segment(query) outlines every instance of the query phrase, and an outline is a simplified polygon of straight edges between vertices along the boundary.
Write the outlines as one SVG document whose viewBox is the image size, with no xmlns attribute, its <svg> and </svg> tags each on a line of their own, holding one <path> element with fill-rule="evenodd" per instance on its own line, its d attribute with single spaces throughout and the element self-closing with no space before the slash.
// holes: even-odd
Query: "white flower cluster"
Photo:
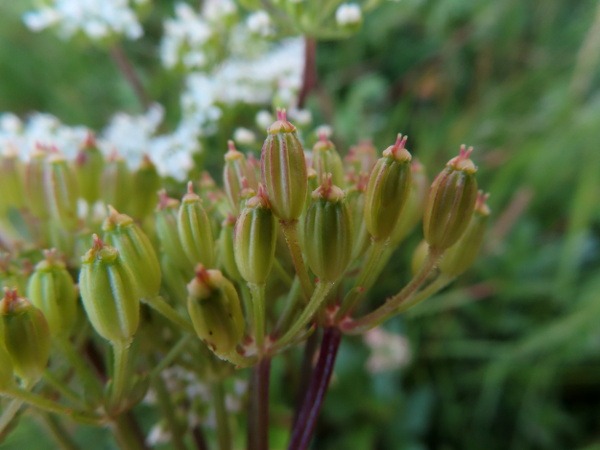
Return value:
<svg viewBox="0 0 600 450">
<path fill-rule="evenodd" d="M 114 35 L 122 35 L 129 39 L 137 39 L 143 35 L 143 31 L 136 14 L 135 8 L 146 4 L 149 0 L 52 0 L 48 3 L 44 3 L 36 10 L 25 13 L 22 20 L 30 30 L 37 32 L 52 27 L 57 28 L 59 35 L 64 38 L 70 38 L 78 33 L 82 33 L 92 40 L 102 39 Z"/>
<path fill-rule="evenodd" d="M 209 0 L 204 3 L 202 11 L 197 13 L 188 3 L 177 3 L 175 7 L 175 17 L 164 22 L 165 33 L 160 48 L 161 59 L 166 68 L 174 68 L 180 61 L 187 69 L 197 69 L 202 68 L 209 62 L 211 50 L 209 43 L 211 39 L 219 36 L 223 29 L 223 24 L 227 22 L 227 17 L 233 17 L 237 12 L 237 6 L 230 0 Z"/>
<path fill-rule="evenodd" d="M 366 363 L 367 370 L 372 373 L 379 373 L 397 369 L 406 366 L 410 362 L 411 354 L 408 339 L 404 336 L 385 331 L 382 326 L 380 326 L 367 332 L 364 336 L 364 341 L 371 350 L 371 354 Z"/>
<path fill-rule="evenodd" d="M 339 6 L 336 11 L 335 15 L 337 24 L 341 26 L 350 26 L 358 24 L 362 21 L 362 12 L 360 6 L 356 3 L 344 3 Z"/>
<path fill-rule="evenodd" d="M 200 145 L 198 140 L 199 130 L 188 122 L 182 122 L 172 134 L 157 135 L 158 127 L 163 119 L 164 112 L 162 107 L 157 104 L 151 107 L 145 115 L 133 116 L 122 113 L 116 114 L 106 128 L 97 138 L 98 145 L 107 155 L 116 150 L 123 155 L 132 169 L 137 168 L 144 154 L 147 154 L 156 165 L 160 175 L 171 176 L 181 181 L 185 181 L 193 163 L 192 155 L 200 150 Z M 7 150 L 14 149 L 25 160 L 36 145 L 40 145 L 57 148 L 69 158 L 74 158 L 90 130 L 83 126 L 68 126 L 63 124 L 53 115 L 37 113 L 32 115 L 24 123 L 15 115 L 8 113 L 0 114 L 0 148 Z"/>
</svg>

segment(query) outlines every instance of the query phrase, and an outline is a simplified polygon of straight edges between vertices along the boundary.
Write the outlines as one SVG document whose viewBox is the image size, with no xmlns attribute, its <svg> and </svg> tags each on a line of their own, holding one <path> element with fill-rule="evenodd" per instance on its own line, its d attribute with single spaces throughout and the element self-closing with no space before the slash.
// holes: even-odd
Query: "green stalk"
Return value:
<svg viewBox="0 0 600 450">
<path fill-rule="evenodd" d="M 49 387 L 53 389 L 57 392 L 63 397 L 76 405 L 80 408 L 85 407 L 82 400 L 77 393 L 68 386 L 66 382 L 60 379 L 55 375 L 48 370 L 46 370 L 43 375 L 43 380 Z"/>
<path fill-rule="evenodd" d="M 79 378 L 83 387 L 84 391 L 90 393 L 94 399 L 100 399 L 102 396 L 102 390 L 98 379 L 92 370 L 90 365 L 85 361 L 69 339 L 64 337 L 57 338 L 57 344 L 71 366 L 73 367 Z"/>
<path fill-rule="evenodd" d="M 21 407 L 23 405 L 24 401 L 13 398 L 4 411 L 0 417 L 0 436 L 4 431 L 5 429 L 16 415 Z"/>
<path fill-rule="evenodd" d="M 258 353 L 260 356 L 263 352 L 265 333 L 265 285 L 261 284 L 247 283 L 252 295 L 253 312 L 252 316 L 255 342 Z"/>
<path fill-rule="evenodd" d="M 413 278 L 401 291 L 391 298 L 387 300 L 384 304 L 372 312 L 359 319 L 352 319 L 342 320 L 340 327 L 343 333 L 352 334 L 361 334 L 371 329 L 388 318 L 395 314 L 395 311 L 398 306 L 411 297 L 424 283 L 432 272 L 444 252 L 430 247 L 429 252 L 425 261 L 419 271 Z"/>
<path fill-rule="evenodd" d="M 324 281 L 320 281 L 317 285 L 313 295 L 301 314 L 282 337 L 275 344 L 276 348 L 282 348 L 294 340 L 297 336 L 309 322 L 312 319 L 326 297 L 333 285 L 334 284 Z"/>
<path fill-rule="evenodd" d="M 304 262 L 301 249 L 298 240 L 298 221 L 296 220 L 291 222 L 280 221 L 281 226 L 293 261 L 294 267 L 299 278 L 305 297 L 307 300 L 311 298 L 313 291 L 313 286 L 309 276 L 308 271 Z"/>
<path fill-rule="evenodd" d="M 217 441 L 219 450 L 230 450 L 232 446 L 228 415 L 225 406 L 225 392 L 223 379 L 213 383 L 213 396 L 215 412 L 217 432 Z"/>
<path fill-rule="evenodd" d="M 142 301 L 147 304 L 169 320 L 181 328 L 191 333 L 195 333 L 192 325 L 189 320 L 185 319 L 160 296 L 152 297 L 143 298 Z"/>
<path fill-rule="evenodd" d="M 175 409 L 173 404 L 171 401 L 171 396 L 166 387 L 162 377 L 154 377 L 153 383 L 157 396 L 159 407 L 165 419 L 171 435 L 171 439 L 173 446 L 176 450 L 187 450 L 183 439 L 183 435 L 184 431 L 175 414 Z"/>
<path fill-rule="evenodd" d="M 43 420 L 51 435 L 61 449 L 66 450 L 79 450 L 80 447 L 74 442 L 67 431 L 61 423 L 59 419 L 55 415 L 48 413 L 44 413 L 40 416 Z"/>
<path fill-rule="evenodd" d="M 180 339 L 169 351 L 154 368 L 150 371 L 149 376 L 151 379 L 159 376 L 162 371 L 167 367 L 176 359 L 186 346 L 191 340 L 193 336 L 191 334 L 187 334 Z"/>
<path fill-rule="evenodd" d="M 287 328 L 297 308 L 298 302 L 301 295 L 301 288 L 299 279 L 296 275 L 292 284 L 287 297 L 285 306 L 279 318 L 274 331 L 272 335 L 275 336 L 279 335 L 281 331 Z"/>
<path fill-rule="evenodd" d="M 123 450 L 145 450 L 146 448 L 144 443 L 135 432 L 135 427 L 128 413 L 124 413 L 113 419 L 113 431 L 116 439 L 119 445 L 119 448 Z"/>
<path fill-rule="evenodd" d="M 128 359 L 130 342 L 116 341 L 112 342 L 113 352 L 113 382 L 111 396 L 113 405 L 121 404 L 128 392 L 129 370 L 129 363 Z"/>
<path fill-rule="evenodd" d="M 405 312 L 405 311 L 432 296 L 445 287 L 455 279 L 455 277 L 450 277 L 442 274 L 422 290 L 417 293 L 399 305 L 394 314 Z"/>
</svg>

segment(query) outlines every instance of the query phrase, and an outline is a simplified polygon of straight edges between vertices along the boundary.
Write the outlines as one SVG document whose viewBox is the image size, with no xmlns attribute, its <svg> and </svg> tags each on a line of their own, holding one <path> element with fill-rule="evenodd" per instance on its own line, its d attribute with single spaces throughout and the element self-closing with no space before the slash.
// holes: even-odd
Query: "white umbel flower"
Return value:
<svg viewBox="0 0 600 450">
<path fill-rule="evenodd" d="M 344 3 L 337 8 L 335 16 L 336 17 L 336 21 L 339 26 L 350 26 L 358 24 L 362 21 L 362 12 L 360 6 L 356 3 Z"/>
<path fill-rule="evenodd" d="M 246 21 L 247 26 L 250 32 L 264 37 L 271 36 L 273 33 L 273 27 L 271 19 L 268 13 L 264 10 L 260 10 L 256 12 L 249 15 Z"/>
</svg>

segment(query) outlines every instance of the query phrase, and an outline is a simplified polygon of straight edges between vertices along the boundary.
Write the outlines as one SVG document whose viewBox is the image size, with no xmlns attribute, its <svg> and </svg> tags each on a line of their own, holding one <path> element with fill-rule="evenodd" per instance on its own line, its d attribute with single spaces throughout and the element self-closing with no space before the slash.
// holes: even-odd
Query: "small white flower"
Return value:
<svg viewBox="0 0 600 450">
<path fill-rule="evenodd" d="M 252 131 L 246 128 L 238 127 L 234 132 L 233 137 L 234 141 L 239 144 L 246 145 L 251 145 L 256 141 L 256 137 Z"/>
<path fill-rule="evenodd" d="M 265 37 L 272 35 L 273 33 L 271 18 L 267 12 L 263 10 L 260 10 L 256 12 L 249 15 L 246 21 L 247 28 L 253 33 Z"/>
<path fill-rule="evenodd" d="M 328 125 L 321 125 L 315 129 L 315 133 L 317 137 L 324 136 L 327 138 L 331 137 L 333 133 L 332 127 Z"/>
<path fill-rule="evenodd" d="M 335 15 L 337 24 L 341 26 L 349 26 L 359 24 L 362 20 L 362 13 L 360 7 L 357 3 L 344 3 L 339 6 L 336 11 Z"/>
<path fill-rule="evenodd" d="M 264 110 L 260 110 L 257 114 L 255 118 L 255 121 L 258 127 L 265 130 L 274 122 L 274 118 L 272 114 L 268 111 Z"/>
<path fill-rule="evenodd" d="M 305 126 L 309 125 L 312 121 L 312 113 L 306 109 L 301 109 L 293 108 L 288 111 L 288 115 L 289 119 L 299 126 Z"/>
<path fill-rule="evenodd" d="M 378 327 L 371 330 L 364 335 L 365 342 L 371 349 L 371 354 L 366 363 L 367 369 L 372 373 L 382 372 L 396 369 L 407 365 L 410 360 L 410 349 L 408 341 L 404 336 L 387 332 L 382 327 Z"/>
</svg>

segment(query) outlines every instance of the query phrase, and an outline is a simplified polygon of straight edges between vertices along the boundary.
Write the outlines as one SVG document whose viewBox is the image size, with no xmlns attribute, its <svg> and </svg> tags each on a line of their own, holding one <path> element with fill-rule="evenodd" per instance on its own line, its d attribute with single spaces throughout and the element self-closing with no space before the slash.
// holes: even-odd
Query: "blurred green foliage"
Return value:
<svg viewBox="0 0 600 450">
<path fill-rule="evenodd" d="M 332 124 L 341 151 L 362 138 L 372 138 L 379 149 L 390 144 L 398 130 L 409 135 L 409 150 L 427 165 L 431 177 L 463 142 L 474 146 L 481 187 L 488 191 L 494 215 L 486 249 L 476 266 L 446 291 L 386 325 L 388 329 L 408 334 L 413 358 L 408 366 L 398 371 L 371 374 L 364 369 L 368 351 L 360 338 L 347 339 L 341 350 L 335 378 L 327 398 L 314 445 L 317 449 L 600 449 L 598 422 L 600 407 L 600 159 L 600 77 L 597 64 L 600 57 L 600 4 L 589 0 L 404 0 L 387 3 L 366 17 L 363 30 L 348 40 L 319 43 L 318 52 L 319 87 L 308 100 L 317 120 Z M 48 33 L 32 34 L 20 23 L 21 2 L 0 3 L 0 110 L 24 114 L 33 110 L 51 112 L 67 123 L 102 127 L 115 110 L 140 111 L 138 104 L 106 52 L 55 39 Z M 128 49 L 155 99 L 167 106 L 172 124 L 177 120 L 177 79 L 162 72 L 150 44 L 159 40 L 159 10 L 150 15 L 150 42 L 128 44 Z M 411 252 L 419 238 L 416 234 L 400 250 L 395 265 L 387 269 L 372 302 L 380 301 L 406 276 Z M 289 396 L 282 386 L 274 386 L 274 398 Z"/>
</svg>

